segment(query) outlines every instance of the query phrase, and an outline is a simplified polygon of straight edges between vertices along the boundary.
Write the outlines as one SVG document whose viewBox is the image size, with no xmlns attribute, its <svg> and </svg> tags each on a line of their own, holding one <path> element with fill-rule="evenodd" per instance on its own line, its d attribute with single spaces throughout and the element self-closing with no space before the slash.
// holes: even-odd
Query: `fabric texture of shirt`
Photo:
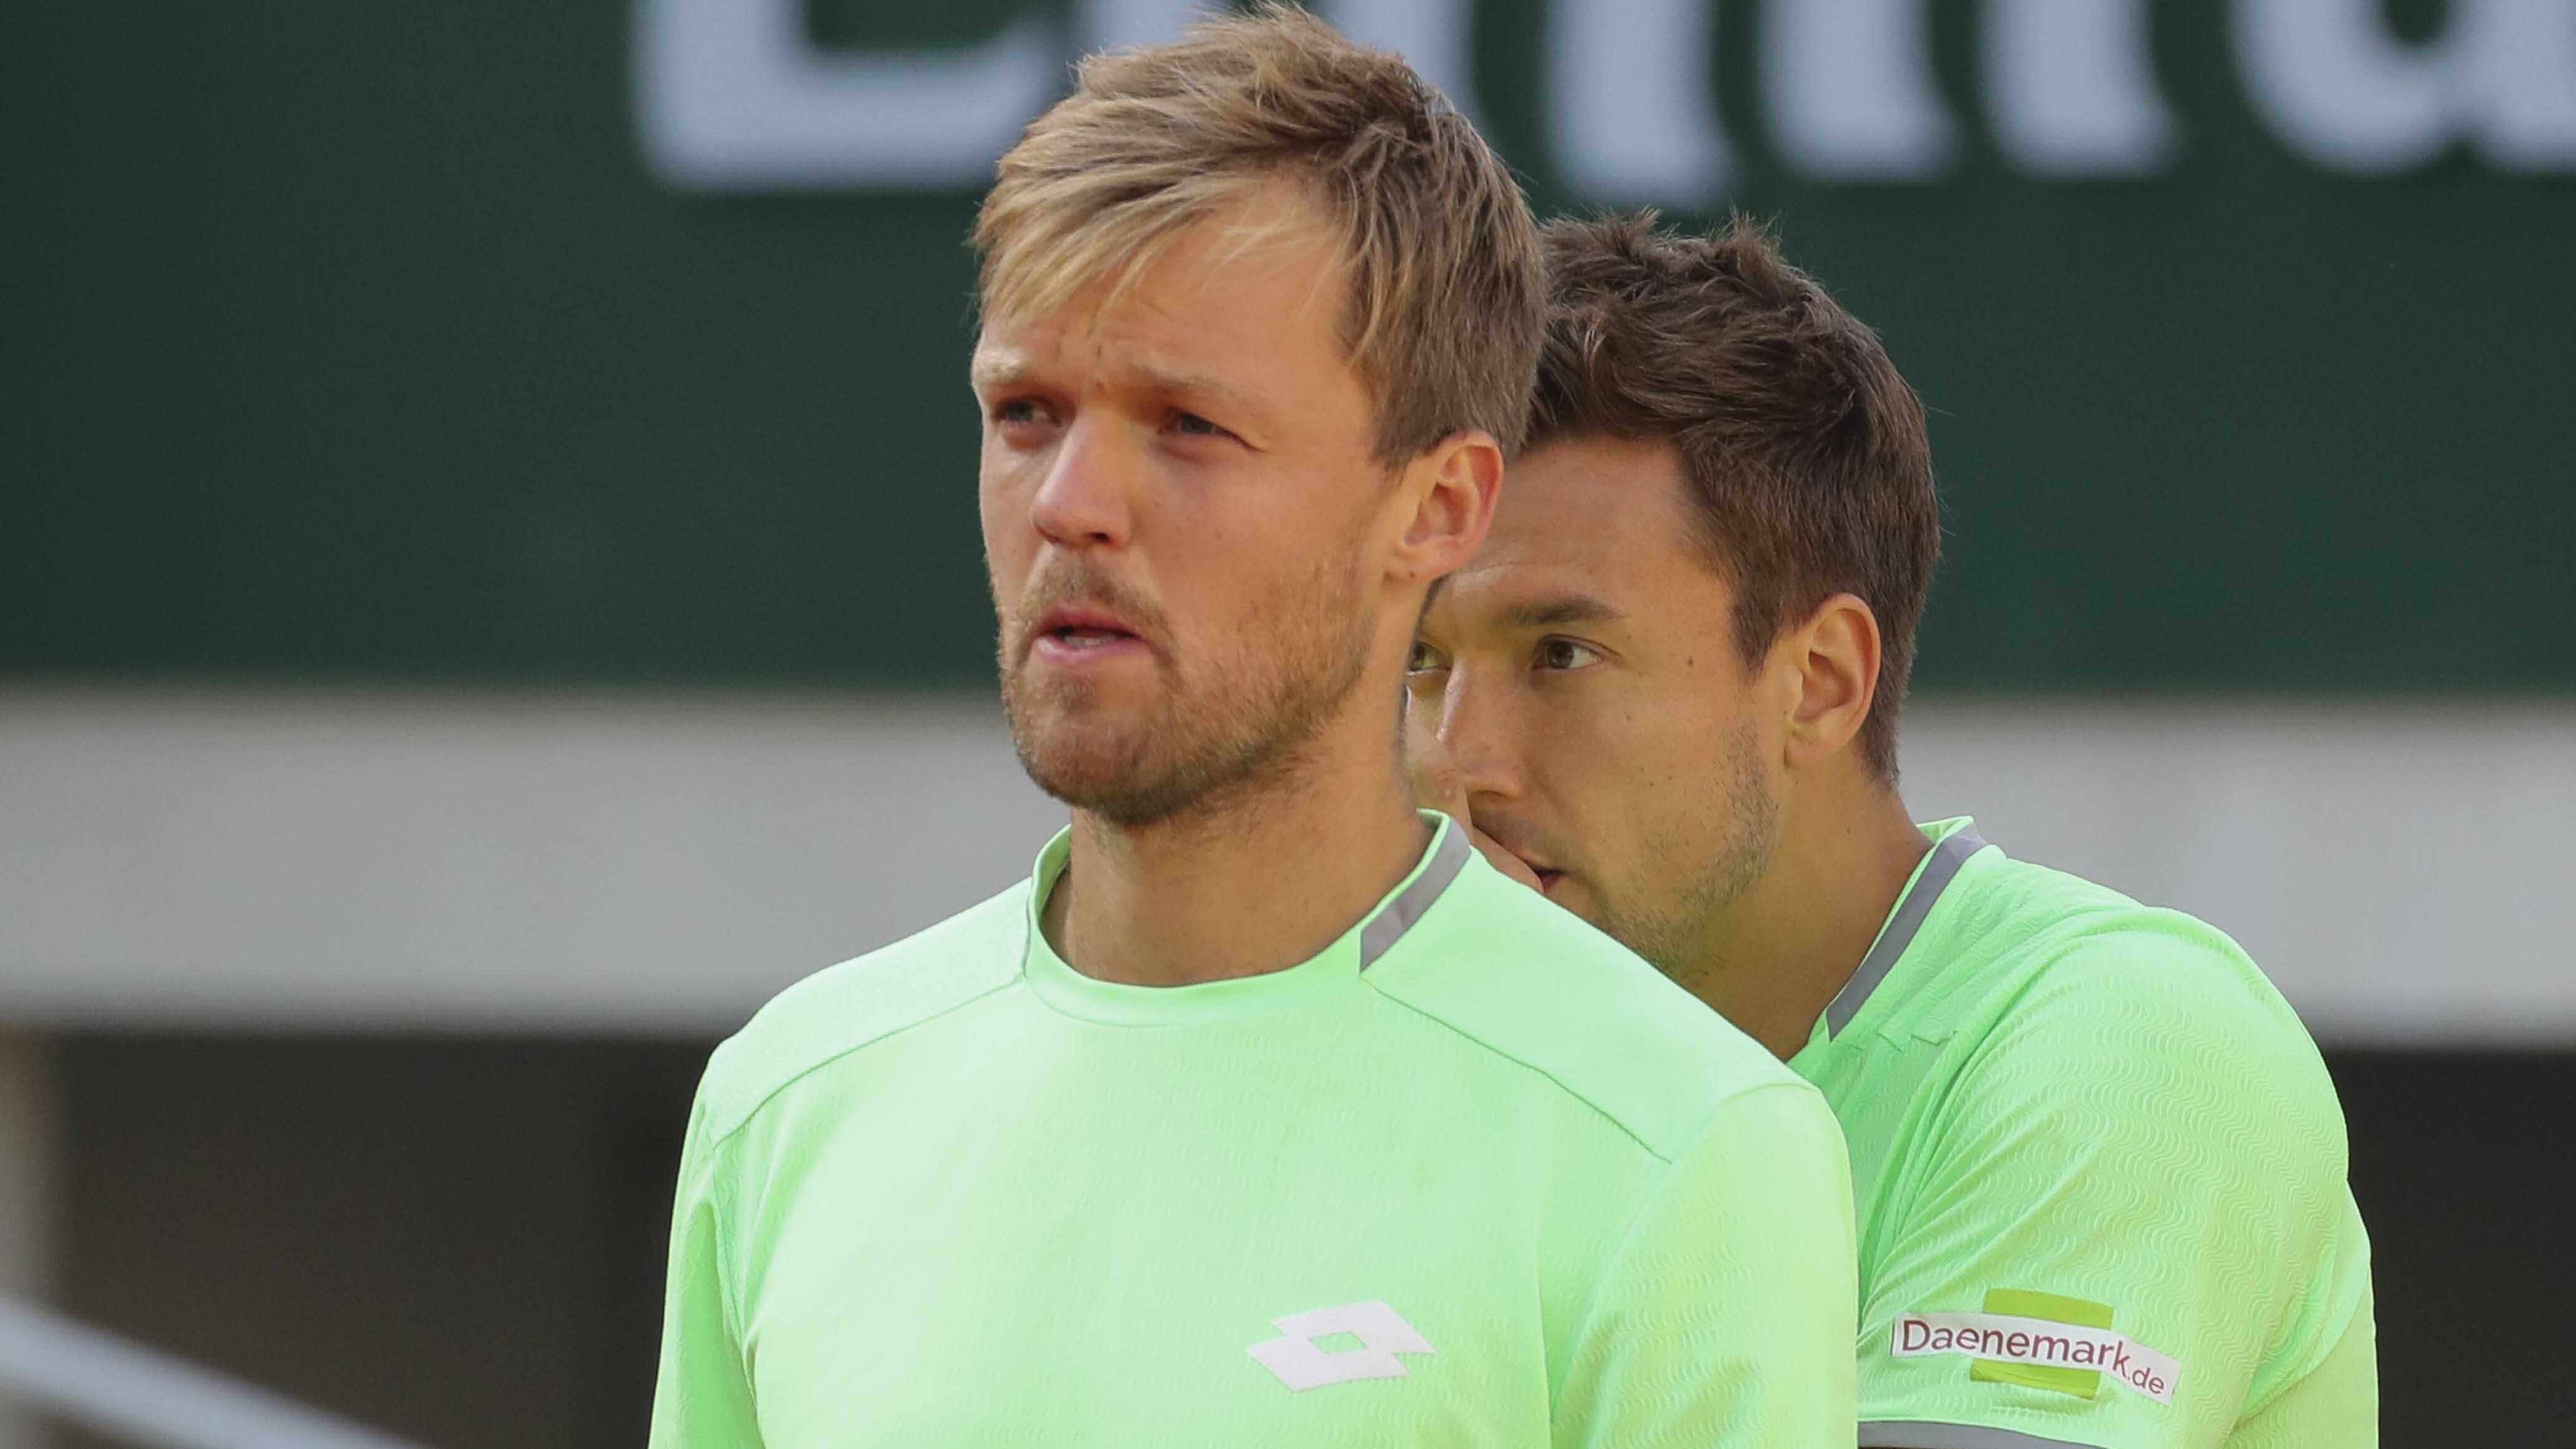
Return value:
<svg viewBox="0 0 2576 1449">
<path fill-rule="evenodd" d="M 1924 827 L 1933 844 L 1868 956 L 1789 1065 L 1822 1088 L 1843 1123 L 1852 1159 L 1860 1251 L 1859 1444 L 1917 1449 L 2209 1449 L 2307 1445 L 2362 1449 L 2377 1443 L 2377 1394 L 2368 1240 L 2348 1187 L 2345 1122 L 2321 1057 L 2289 1006 L 2232 940 L 2200 921 L 2004 855 L 1962 818 Z"/>
<path fill-rule="evenodd" d="M 1060 835 L 1026 882 L 913 938 L 812 976 L 779 997 L 711 1058 L 689 1123 L 674 1221 L 652 1444 L 657 1449 L 1067 1445 L 1388 1446 L 1850 1446 L 1853 1417 L 1851 1190 L 1839 1133 L 1820 1093 L 1606 937 L 1497 874 L 1435 815 L 1433 841 L 1409 877 L 1313 960 L 1270 974 L 1164 989 L 1096 981 L 1058 959 L 1035 923 L 1069 851 Z"/>
</svg>

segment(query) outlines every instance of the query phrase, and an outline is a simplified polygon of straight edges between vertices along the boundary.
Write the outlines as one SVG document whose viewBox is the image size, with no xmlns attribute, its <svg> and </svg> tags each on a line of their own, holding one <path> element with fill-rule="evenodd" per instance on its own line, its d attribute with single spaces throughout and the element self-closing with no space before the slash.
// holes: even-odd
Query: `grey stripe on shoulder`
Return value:
<svg viewBox="0 0 2576 1449">
<path fill-rule="evenodd" d="M 1359 969 L 1365 971 L 1390 948 L 1420 919 L 1463 870 L 1472 851 L 1464 827 L 1452 822 L 1445 824 L 1430 864 L 1363 928 L 1360 940 Z"/>
<path fill-rule="evenodd" d="M 1869 998 L 1916 936 L 1929 912 L 1968 858 L 1987 845 L 1972 829 L 1962 828 L 1937 845 L 1872 949 L 1826 1010 L 1828 1035 L 1839 1035 Z"/>
<path fill-rule="evenodd" d="M 2074 1441 L 2051 1439 L 2007 1430 L 1921 1421 L 1860 1422 L 1858 1440 L 1859 1449 L 2091 1449 Z"/>
</svg>

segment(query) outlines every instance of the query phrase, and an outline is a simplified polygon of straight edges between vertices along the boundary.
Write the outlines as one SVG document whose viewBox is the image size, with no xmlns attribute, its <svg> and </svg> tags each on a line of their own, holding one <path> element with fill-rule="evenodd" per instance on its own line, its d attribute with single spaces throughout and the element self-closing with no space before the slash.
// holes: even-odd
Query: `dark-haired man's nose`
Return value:
<svg viewBox="0 0 2576 1449">
<path fill-rule="evenodd" d="M 1406 714 L 1407 765 L 1419 805 L 1445 813 L 1469 831 L 1472 843 L 1493 865 L 1518 882 L 1538 890 L 1539 882 L 1531 868 L 1475 825 L 1475 801 L 1517 798 L 1519 791 L 1517 770 L 1511 769 L 1507 758 L 1465 730 L 1459 678 L 1454 671 L 1448 686 L 1436 701 L 1415 697 Z M 1469 745 L 1463 753 L 1452 742 L 1462 739 Z"/>
</svg>

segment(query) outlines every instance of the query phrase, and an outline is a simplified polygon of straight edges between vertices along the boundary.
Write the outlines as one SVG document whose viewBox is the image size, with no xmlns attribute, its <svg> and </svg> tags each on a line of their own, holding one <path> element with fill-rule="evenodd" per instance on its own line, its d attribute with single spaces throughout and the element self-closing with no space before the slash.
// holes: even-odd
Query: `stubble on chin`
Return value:
<svg viewBox="0 0 2576 1449">
<path fill-rule="evenodd" d="M 1155 646 L 1150 694 L 1132 703 L 1109 699 L 1087 679 L 1031 677 L 1030 640 L 1003 637 L 1001 665 L 1005 711 L 1023 769 L 1042 790 L 1071 807 L 1125 827 L 1151 825 L 1183 815 L 1212 816 L 1301 778 L 1316 742 L 1364 679 L 1373 623 L 1363 579 L 1351 576 L 1365 527 L 1356 524 L 1349 540 L 1316 554 L 1304 577 L 1279 581 L 1261 602 L 1242 611 L 1237 637 L 1210 645 L 1224 630 L 1201 628 L 1196 644 L 1183 640 L 1163 609 L 1097 578 L 1046 580 L 1030 590 L 1017 616 L 1032 620 L 1057 601 L 1102 601 L 1145 627 Z"/>
<path fill-rule="evenodd" d="M 1161 777 L 1171 773 L 1152 758 L 1154 739 L 1169 732 L 1150 719 L 1106 717 L 1113 713 L 1098 701 L 1095 692 L 1075 685 L 1040 699 L 1029 698 L 1033 691 L 1005 687 L 1005 710 L 1020 763 L 1033 784 L 1067 806 L 1122 824 L 1143 823 L 1169 811 L 1188 791 Z"/>
<path fill-rule="evenodd" d="M 1316 741 L 1365 675 L 1367 639 L 1363 615 L 1315 623 L 1312 633 L 1267 662 L 1241 657 L 1201 672 L 1234 687 L 1204 688 L 1193 675 L 1158 659 L 1154 700 L 1133 706 L 1110 703 L 1085 682 L 1066 680 L 1040 685 L 1019 668 L 1005 670 L 1004 709 L 1022 766 L 1033 782 L 1055 799 L 1125 828 L 1154 825 L 1184 814 L 1207 815 L 1291 783 L 1302 775 Z"/>
<path fill-rule="evenodd" d="M 1713 923 L 1754 888 L 1768 870 L 1778 842 L 1778 806 L 1761 768 L 1757 745 L 1748 722 L 1725 746 L 1727 798 L 1711 813 L 1718 821 L 1716 836 L 1691 848 L 1692 860 L 1659 860 L 1683 884 L 1667 901 L 1628 911 L 1605 899 L 1596 924 L 1671 979 L 1687 985 L 1703 973 Z"/>
</svg>

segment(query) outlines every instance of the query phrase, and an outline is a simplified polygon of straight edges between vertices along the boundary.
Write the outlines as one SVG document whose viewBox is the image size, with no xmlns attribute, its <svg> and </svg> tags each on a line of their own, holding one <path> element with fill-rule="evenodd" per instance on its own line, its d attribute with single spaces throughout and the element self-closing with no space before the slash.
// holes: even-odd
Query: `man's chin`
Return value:
<svg viewBox="0 0 2576 1449">
<path fill-rule="evenodd" d="M 1541 873 L 1541 892 L 1549 901 L 1635 951 L 1640 943 L 1630 937 L 1646 934 L 1638 931 L 1638 922 L 1622 919 L 1610 908 L 1589 880 L 1581 876 L 1562 872 Z"/>
<path fill-rule="evenodd" d="M 1092 734 L 1085 731 L 1065 731 L 1050 739 L 1018 739 L 1021 764 L 1032 782 L 1051 797 L 1072 808 L 1122 824 L 1145 824 L 1185 807 L 1198 792 L 1144 758 L 1141 740 L 1066 739 L 1063 734 Z"/>
<path fill-rule="evenodd" d="M 1611 918 L 1596 894 L 1579 878 L 1560 873 L 1541 873 L 1540 890 L 1550 901 L 1597 928 L 1609 933 L 1611 926 Z"/>
</svg>

